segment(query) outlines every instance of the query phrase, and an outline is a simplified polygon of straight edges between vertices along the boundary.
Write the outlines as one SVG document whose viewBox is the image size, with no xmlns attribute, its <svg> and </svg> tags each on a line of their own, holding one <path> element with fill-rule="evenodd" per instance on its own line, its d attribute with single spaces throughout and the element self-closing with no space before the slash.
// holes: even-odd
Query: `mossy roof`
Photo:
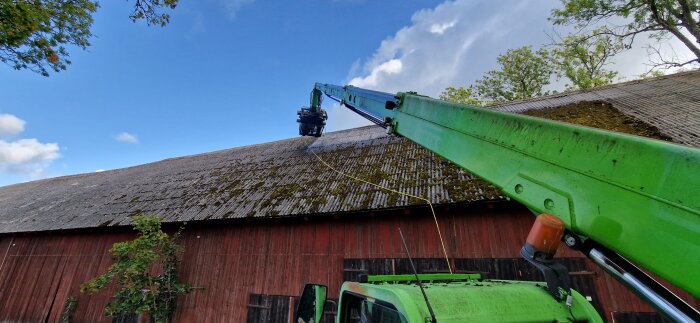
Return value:
<svg viewBox="0 0 700 323">
<path fill-rule="evenodd" d="M 495 110 L 520 113 L 530 110 L 549 110 L 584 102 L 601 102 L 611 106 L 618 111 L 632 120 L 643 123 L 657 130 L 660 135 L 674 142 L 700 149 L 700 70 L 696 70 L 664 76 L 609 85 L 582 91 L 568 92 L 521 101 L 511 102 L 492 107 Z M 556 114 L 556 112 L 544 113 L 548 115 Z M 602 115 L 607 112 L 599 111 Z"/>
<path fill-rule="evenodd" d="M 382 128 L 371 126 L 324 134 L 322 138 L 302 137 L 166 160 L 133 167 L 102 172 L 61 177 L 0 187 L 0 233 L 56 230 L 125 225 L 130 223 L 130 215 L 141 213 L 160 216 L 167 222 L 204 221 L 209 219 L 266 218 L 329 214 L 404 207 L 425 202 L 381 190 L 369 185 L 357 182 L 330 170 L 319 162 L 314 153 L 341 171 L 406 193 L 425 197 L 437 204 L 463 203 L 505 199 L 498 190 L 467 172 L 403 138 L 387 136 Z M 500 110 L 522 113 L 672 141 L 700 148 L 700 73 L 692 72 L 649 80 L 630 82 L 587 91 L 568 93 L 491 107 Z"/>
<path fill-rule="evenodd" d="M 447 203 L 502 199 L 497 190 L 422 148 L 402 138 L 387 136 L 382 128 L 371 126 L 325 134 L 322 138 L 303 137 L 173 159 L 117 170 L 48 179 L 0 188 L 0 232 L 34 231 L 122 225 L 130 223 L 129 215 L 140 213 L 161 216 L 165 221 L 174 222 L 215 219 L 259 217 L 278 217 L 400 207 L 424 202 L 381 190 L 353 180 L 330 170 L 320 162 L 312 152 L 341 171 L 409 194 L 428 197 L 435 203 Z"/>
</svg>

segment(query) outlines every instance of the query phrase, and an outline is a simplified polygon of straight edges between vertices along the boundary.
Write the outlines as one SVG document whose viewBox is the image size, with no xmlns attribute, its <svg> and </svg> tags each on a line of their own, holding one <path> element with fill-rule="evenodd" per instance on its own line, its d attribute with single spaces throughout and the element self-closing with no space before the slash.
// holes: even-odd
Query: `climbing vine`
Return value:
<svg viewBox="0 0 700 323">
<path fill-rule="evenodd" d="M 171 237 L 161 230 L 160 218 L 155 216 L 133 216 L 134 229 L 138 231 L 138 235 L 134 240 L 115 243 L 109 251 L 112 255 L 113 263 L 106 272 L 88 281 L 81 285 L 81 292 L 90 293 L 95 293 L 106 288 L 114 280 L 118 288 L 111 301 L 105 308 L 106 315 L 115 316 L 148 313 L 151 322 L 167 322 L 176 309 L 176 300 L 179 295 L 188 293 L 195 288 L 187 284 L 179 282 L 178 272 L 179 256 L 182 250 L 179 241 L 183 228 Z M 157 275 L 151 274 L 156 271 L 158 263 L 162 263 L 162 273 Z"/>
<path fill-rule="evenodd" d="M 66 299 L 66 300 L 64 304 L 64 307 L 59 318 L 59 322 L 62 323 L 70 323 L 71 321 L 77 305 L 77 297 L 75 296 L 71 296 Z"/>
</svg>

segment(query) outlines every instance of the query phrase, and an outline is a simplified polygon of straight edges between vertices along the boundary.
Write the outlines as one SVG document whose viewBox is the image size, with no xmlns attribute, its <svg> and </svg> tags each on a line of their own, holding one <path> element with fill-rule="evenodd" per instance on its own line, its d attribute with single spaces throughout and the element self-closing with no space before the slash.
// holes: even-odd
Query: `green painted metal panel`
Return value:
<svg viewBox="0 0 700 323">
<path fill-rule="evenodd" d="M 519 201 L 537 213 L 548 213 L 560 217 L 573 232 L 591 238 L 700 298 L 700 181 L 700 150 L 655 140 L 530 117 L 457 104 L 400 92 L 397 97 L 400 104 L 393 114 L 392 126 L 396 133 L 406 137 L 492 183 L 512 198 Z"/>
<path fill-rule="evenodd" d="M 387 101 L 394 102 L 394 96 L 383 92 L 368 90 L 351 86 L 340 86 L 328 84 L 316 83 L 314 89 L 318 90 L 332 98 L 353 109 L 357 109 L 356 111 L 371 121 L 381 125 L 387 117 L 393 117 L 394 111 L 386 108 Z"/>
<path fill-rule="evenodd" d="M 602 320 L 590 303 L 577 292 L 572 291 L 573 300 L 570 312 L 564 302 L 558 302 L 546 292 L 544 283 L 512 281 L 474 280 L 468 282 L 424 283 L 425 291 L 433 309 L 438 322 L 563 322 L 572 321 L 572 315 L 576 321 L 602 322 Z M 425 322 L 430 316 L 427 306 L 417 285 L 386 282 L 373 284 L 346 282 L 341 289 L 340 313 L 346 305 L 343 299 L 345 292 L 367 297 L 371 302 L 382 301 L 392 304 L 410 322 Z M 338 315 L 338 322 L 342 322 L 342 318 Z"/>
</svg>

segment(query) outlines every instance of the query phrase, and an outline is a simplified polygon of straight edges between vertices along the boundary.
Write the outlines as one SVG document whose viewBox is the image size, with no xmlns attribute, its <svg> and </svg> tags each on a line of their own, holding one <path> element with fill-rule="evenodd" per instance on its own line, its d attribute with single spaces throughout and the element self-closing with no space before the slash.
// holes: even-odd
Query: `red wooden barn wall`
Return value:
<svg viewBox="0 0 700 323">
<path fill-rule="evenodd" d="M 409 249 L 416 258 L 441 258 L 442 254 L 432 217 L 424 212 L 414 210 L 412 214 L 389 214 L 370 216 L 327 217 L 293 221 L 271 221 L 192 226 L 186 230 L 182 241 L 186 249 L 183 259 L 181 275 L 184 281 L 197 286 L 205 286 L 207 290 L 197 291 L 180 299 L 175 320 L 181 322 L 245 321 L 250 294 L 297 295 L 305 282 L 317 282 L 329 285 L 329 295 L 337 295 L 342 282 L 343 260 L 347 258 L 405 258 L 397 232 L 399 226 L 409 240 Z M 105 228 L 94 232 L 50 233 L 7 236 L 0 238 L 0 321 L 53 322 L 57 320 L 68 296 L 79 295 L 74 318 L 76 322 L 110 321 L 103 314 L 103 307 L 109 299 L 107 292 L 94 296 L 79 294 L 79 285 L 103 270 L 110 264 L 109 249 L 112 243 L 128 239 L 134 235 L 128 231 Z M 479 207 L 462 210 L 437 210 L 450 256 L 457 258 L 515 258 L 534 218 L 526 210 L 502 203 L 505 207 L 490 208 Z M 609 276 L 589 263 L 589 270 L 596 271 L 595 280 L 598 296 L 607 314 L 613 311 L 645 312 L 651 309 Z M 559 257 L 582 257 L 579 253 L 561 249 Z M 692 300 L 694 306 L 699 306 L 698 300 Z"/>
</svg>

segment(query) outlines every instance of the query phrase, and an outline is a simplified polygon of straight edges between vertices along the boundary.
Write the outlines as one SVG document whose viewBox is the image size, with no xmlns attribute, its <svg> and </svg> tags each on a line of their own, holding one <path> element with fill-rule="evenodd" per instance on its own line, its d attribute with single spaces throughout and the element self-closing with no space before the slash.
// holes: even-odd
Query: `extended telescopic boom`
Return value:
<svg viewBox="0 0 700 323">
<path fill-rule="evenodd" d="M 667 315 L 675 309 L 697 319 L 698 312 L 685 304 L 625 260 L 630 261 L 671 282 L 696 297 L 700 297 L 700 174 L 700 150 L 693 148 L 645 138 L 437 100 L 410 92 L 393 94 L 367 90 L 351 86 L 340 86 L 317 83 L 312 91 L 311 110 L 321 111 L 320 98 L 324 94 L 386 129 L 390 133 L 400 135 L 451 161 L 490 182 L 510 197 L 522 203 L 536 213 L 552 214 L 563 220 L 569 233 L 565 240 L 570 245 L 581 250 Z"/>
</svg>

